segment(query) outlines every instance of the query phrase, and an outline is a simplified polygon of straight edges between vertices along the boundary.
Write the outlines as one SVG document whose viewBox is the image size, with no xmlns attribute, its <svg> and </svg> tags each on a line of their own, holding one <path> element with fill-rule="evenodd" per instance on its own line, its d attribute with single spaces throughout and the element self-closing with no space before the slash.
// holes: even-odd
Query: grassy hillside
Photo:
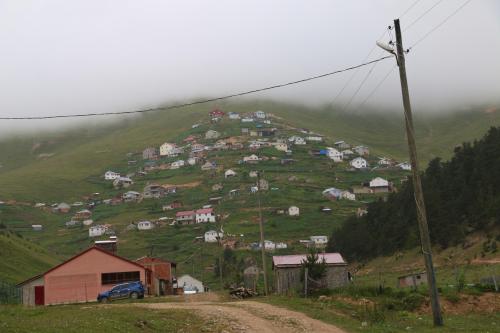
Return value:
<svg viewBox="0 0 500 333">
<path fill-rule="evenodd" d="M 283 254 L 305 252 L 304 246 L 298 242 L 312 235 L 329 235 L 345 218 L 370 201 L 379 199 L 378 195 L 359 195 L 356 201 L 327 201 L 320 192 L 327 187 L 346 189 L 379 176 L 398 184 L 409 173 L 397 170 L 347 171 L 347 162 L 335 163 L 324 157 L 313 157 L 307 152 L 312 148 L 318 149 L 330 145 L 336 140 L 342 139 L 354 144 L 368 145 L 372 152 L 369 162 L 374 165 L 380 155 L 406 160 L 406 148 L 402 118 L 389 114 L 343 114 L 330 109 L 311 109 L 299 106 L 261 101 L 217 105 L 226 111 L 251 112 L 260 109 L 273 113 L 278 119 L 271 126 L 278 126 L 283 136 L 298 134 L 297 128 L 306 128 L 326 135 L 326 142 L 293 147 L 293 157 L 297 162 L 289 165 L 280 165 L 280 159 L 286 155 L 273 148 L 264 148 L 257 153 L 270 159 L 256 165 L 238 164 L 240 158 L 251 153 L 248 149 L 240 151 L 209 151 L 207 159 L 215 161 L 223 170 L 234 169 L 238 174 L 236 178 L 224 179 L 223 172 L 209 173 L 201 171 L 199 165 L 173 170 L 155 170 L 142 177 L 134 177 L 135 184 L 128 190 L 141 191 L 148 182 L 193 186 L 179 188 L 178 193 L 159 200 L 147 199 L 140 203 L 125 203 L 117 206 L 99 205 L 92 211 L 95 224 L 109 224 L 119 237 L 119 254 L 133 259 L 150 253 L 178 262 L 178 273 L 188 272 L 214 286 L 218 283 L 213 271 L 214 259 L 222 253 L 216 244 L 199 243 L 195 238 L 218 226 L 203 224 L 184 226 L 162 226 L 152 231 L 127 230 L 129 224 L 143 220 L 156 220 L 161 217 L 173 217 L 175 212 L 162 212 L 162 205 L 177 199 L 183 201 L 186 209 L 196 209 L 207 203 L 209 197 L 224 196 L 224 201 L 215 209 L 223 218 L 221 222 L 225 232 L 233 235 L 243 244 L 248 245 L 259 240 L 257 198 L 248 190 L 256 181 L 248 176 L 250 170 L 260 170 L 273 189 L 261 194 L 267 239 L 277 242 L 286 242 L 290 248 L 278 252 Z M 101 193 L 100 199 L 110 198 L 126 191 L 114 189 L 102 176 L 109 169 L 126 174 L 144 166 L 140 153 L 147 146 L 157 146 L 166 141 L 181 143 L 188 134 L 200 135 L 210 128 L 220 131 L 223 136 L 239 135 L 241 123 L 227 120 L 216 124 L 208 123 L 207 111 L 213 106 L 199 106 L 180 110 L 155 113 L 123 121 L 112 126 L 101 126 L 97 128 L 54 133 L 45 133 L 29 138 L 12 138 L 0 144 L 0 156 L 3 167 L 0 171 L 0 200 L 10 202 L 0 207 L 0 217 L 7 228 L 38 244 L 63 259 L 91 245 L 94 241 L 88 237 L 88 227 L 69 228 L 64 225 L 78 208 L 74 208 L 70 214 L 56 214 L 47 209 L 33 208 L 35 202 L 64 202 L 84 201 L 82 197 L 95 192 Z M 499 122 L 500 117 L 496 114 L 468 113 L 440 117 L 417 119 L 417 137 L 423 161 L 446 150 L 448 157 L 455 145 L 469 139 L 482 136 L 489 126 Z M 295 204 L 301 208 L 301 216 L 294 218 L 273 213 L 276 208 L 285 208 Z M 238 260 L 249 259 L 259 262 L 260 257 L 258 252 L 243 248 L 236 251 Z M 7 270 L 10 280 L 24 279 L 14 270 Z M 34 223 L 43 225 L 44 232 L 35 232 L 29 227 Z M 328 215 L 319 211 L 321 205 L 332 207 L 333 213 Z M 222 182 L 224 189 L 212 192 L 212 185 Z M 241 194 L 233 198 L 227 194 L 233 189 L 239 189 Z M 35 274 L 45 269 L 39 265 L 30 265 Z M 192 130 L 191 124 L 203 122 L 201 127 Z M 136 165 L 127 165 L 129 159 L 138 160 Z M 164 159 L 165 164 L 176 159 Z"/>
<path fill-rule="evenodd" d="M 59 262 L 58 258 L 48 253 L 45 249 L 10 232 L 0 232 L 0 261 L 0 281 L 12 283 L 17 283 L 41 272 L 48 269 Z"/>
</svg>

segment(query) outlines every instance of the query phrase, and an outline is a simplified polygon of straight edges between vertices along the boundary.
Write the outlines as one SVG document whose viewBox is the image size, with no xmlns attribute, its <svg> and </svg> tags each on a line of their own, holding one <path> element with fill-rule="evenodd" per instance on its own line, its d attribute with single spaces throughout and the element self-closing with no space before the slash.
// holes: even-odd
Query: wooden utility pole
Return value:
<svg viewBox="0 0 500 333">
<path fill-rule="evenodd" d="M 256 174 L 258 175 L 257 180 L 257 195 L 258 205 L 259 217 L 260 239 L 260 243 L 262 260 L 262 264 L 264 283 L 264 293 L 267 297 L 268 293 L 267 269 L 266 267 L 266 257 L 264 243 L 264 234 L 263 221 L 260 194 L 261 189 L 260 188 L 260 171 Z"/>
<path fill-rule="evenodd" d="M 397 62 L 399 69 L 404 109 L 407 139 L 408 143 L 411 165 L 415 200 L 416 204 L 417 217 L 420 235 L 422 251 L 424 256 L 433 316 L 434 326 L 443 326 L 443 320 L 440 307 L 438 290 L 437 290 L 435 274 L 432 257 L 431 246 L 424 199 L 419 171 L 414 133 L 411 107 L 405 66 L 405 62 L 403 45 L 399 19 L 395 19 L 394 24 L 396 35 L 397 57 Z"/>
</svg>

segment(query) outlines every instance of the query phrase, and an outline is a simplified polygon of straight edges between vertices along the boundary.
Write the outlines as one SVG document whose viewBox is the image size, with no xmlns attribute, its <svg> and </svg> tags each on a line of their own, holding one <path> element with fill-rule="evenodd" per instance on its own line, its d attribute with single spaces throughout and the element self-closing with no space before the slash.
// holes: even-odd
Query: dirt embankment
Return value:
<svg viewBox="0 0 500 333">
<path fill-rule="evenodd" d="M 456 302 L 452 302 L 443 297 L 440 298 L 440 303 L 444 313 L 460 315 L 460 314 L 477 313 L 500 313 L 500 294 L 496 293 L 486 293 L 477 296 L 473 295 L 460 295 L 460 299 Z M 422 313 L 431 313 L 430 303 L 422 306 L 418 311 Z"/>
</svg>

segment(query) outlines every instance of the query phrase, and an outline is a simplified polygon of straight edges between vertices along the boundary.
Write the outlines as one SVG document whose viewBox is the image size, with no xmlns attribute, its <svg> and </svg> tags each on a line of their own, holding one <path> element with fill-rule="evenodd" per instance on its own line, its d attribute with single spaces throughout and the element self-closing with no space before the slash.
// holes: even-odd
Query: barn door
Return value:
<svg viewBox="0 0 500 333">
<path fill-rule="evenodd" d="M 44 305 L 44 286 L 36 286 L 34 287 L 35 295 L 35 305 Z"/>
</svg>

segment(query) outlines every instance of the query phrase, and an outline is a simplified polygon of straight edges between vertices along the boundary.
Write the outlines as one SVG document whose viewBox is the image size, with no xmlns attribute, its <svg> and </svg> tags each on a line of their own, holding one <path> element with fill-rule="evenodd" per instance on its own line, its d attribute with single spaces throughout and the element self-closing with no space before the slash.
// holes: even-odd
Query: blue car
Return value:
<svg viewBox="0 0 500 333">
<path fill-rule="evenodd" d="M 134 282 L 129 282 L 116 285 L 111 289 L 107 291 L 98 294 L 97 299 L 98 302 L 106 303 L 106 302 L 118 299 L 130 298 L 133 299 L 144 298 L 144 287 L 140 281 L 136 281 Z"/>
</svg>

